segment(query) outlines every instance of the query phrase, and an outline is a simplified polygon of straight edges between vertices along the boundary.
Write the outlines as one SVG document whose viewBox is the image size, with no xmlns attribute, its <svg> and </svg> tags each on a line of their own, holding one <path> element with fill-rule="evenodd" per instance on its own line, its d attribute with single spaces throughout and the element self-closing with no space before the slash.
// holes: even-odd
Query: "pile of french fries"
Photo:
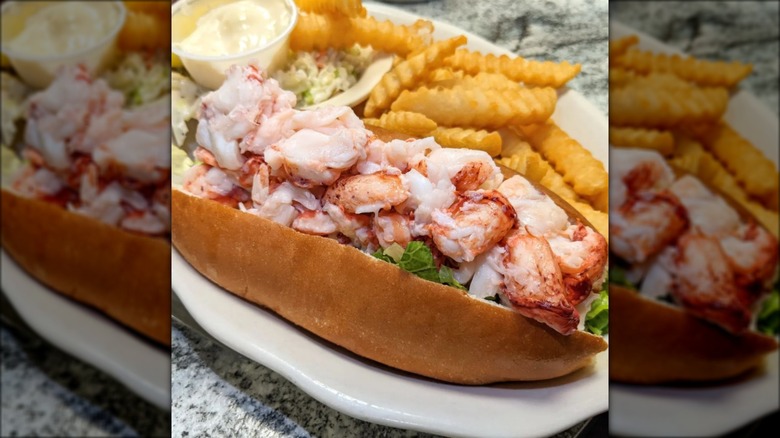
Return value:
<svg viewBox="0 0 780 438">
<path fill-rule="evenodd" d="M 671 164 L 698 177 L 706 183 L 724 193 L 742 206 L 773 234 L 778 235 L 778 171 L 774 164 L 750 142 L 741 136 L 722 118 L 728 106 L 730 90 L 751 72 L 751 65 L 737 62 L 708 61 L 695 58 L 653 53 L 634 48 L 640 41 L 636 35 L 610 41 L 610 142 L 612 146 L 654 149 L 663 155 Z"/>
<path fill-rule="evenodd" d="M 318 50 L 350 47 L 356 44 L 372 46 L 376 50 L 396 54 L 395 64 L 371 92 L 364 108 L 365 123 L 415 137 L 433 136 L 441 146 L 484 150 L 502 164 L 545 186 L 571 204 L 604 236 L 608 236 L 608 176 L 603 164 L 551 120 L 557 101 L 557 90 L 578 74 L 581 66 L 576 64 L 529 60 L 521 57 L 486 55 L 466 49 L 467 38 L 462 35 L 439 41 L 432 40 L 433 24 L 426 20 L 419 20 L 411 25 L 401 25 L 368 16 L 359 0 L 296 0 L 301 13 L 290 40 L 292 50 Z"/>
</svg>

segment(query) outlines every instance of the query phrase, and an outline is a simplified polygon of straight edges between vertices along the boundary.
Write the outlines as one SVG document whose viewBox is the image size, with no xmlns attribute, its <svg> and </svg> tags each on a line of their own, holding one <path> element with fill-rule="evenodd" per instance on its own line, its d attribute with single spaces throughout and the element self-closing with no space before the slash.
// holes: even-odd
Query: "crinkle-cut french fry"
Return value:
<svg viewBox="0 0 780 438">
<path fill-rule="evenodd" d="M 365 46 L 371 46 L 377 50 L 405 56 L 412 51 L 429 44 L 431 37 L 424 26 L 410 26 L 398 25 L 388 20 L 384 21 L 378 21 L 373 17 L 349 17 L 324 15 L 311 13 L 299 15 L 298 21 L 290 36 L 290 49 L 302 51 L 323 50 L 330 48 L 342 49 L 358 44 Z"/>
<path fill-rule="evenodd" d="M 608 189 L 608 176 L 603 164 L 576 140 L 571 137 L 550 120 L 546 123 L 532 126 L 521 126 L 520 129 L 531 144 L 546 160 L 550 161 L 557 171 L 563 175 L 565 181 L 573 187 L 576 193 L 583 196 L 594 197 Z"/>
<path fill-rule="evenodd" d="M 639 128 L 621 127 L 616 127 L 610 126 L 609 131 L 610 144 L 617 147 L 631 147 L 649 149 L 655 150 L 665 156 L 669 156 L 673 154 L 674 150 L 674 136 L 670 131 Z"/>
<path fill-rule="evenodd" d="M 363 6 L 361 0 L 295 0 L 296 4 L 301 11 L 308 12 L 326 14 L 340 14 L 346 16 L 357 16 L 364 17 L 366 14 L 366 10 Z"/>
<path fill-rule="evenodd" d="M 553 113 L 557 99 L 556 91 L 551 88 L 525 88 L 504 91 L 488 90 L 478 90 L 457 86 L 450 89 L 422 87 L 414 91 L 404 90 L 391 107 L 393 111 L 409 111 L 423 113 L 440 125 L 491 129 L 495 129 L 508 124 L 527 124 L 540 123 L 548 119 Z"/>
<path fill-rule="evenodd" d="M 778 171 L 774 164 L 759 150 L 750 142 L 742 137 L 724 121 L 699 138 L 705 148 L 713 154 L 736 179 L 749 195 L 759 198 L 769 198 L 778 196 Z"/>
<path fill-rule="evenodd" d="M 430 73 L 426 81 L 426 84 L 431 84 L 439 82 L 453 79 L 458 78 L 462 78 L 465 76 L 465 72 L 461 71 L 455 71 L 448 67 L 442 67 L 434 70 Z"/>
<path fill-rule="evenodd" d="M 609 85 L 611 88 L 615 88 L 624 86 L 633 81 L 641 76 L 636 73 L 626 69 L 610 67 L 609 72 Z"/>
<path fill-rule="evenodd" d="M 619 57 L 623 55 L 628 49 L 637 44 L 638 44 L 639 40 L 638 36 L 634 35 L 629 35 L 609 42 L 609 56 L 611 60 Z"/>
<path fill-rule="evenodd" d="M 708 61 L 702 60 L 692 57 L 683 58 L 678 55 L 670 55 L 632 49 L 613 61 L 615 65 L 642 73 L 647 73 L 651 71 L 664 72 L 670 72 L 686 80 L 691 81 L 703 86 L 717 86 L 731 88 L 748 75 L 752 70 L 752 65 L 738 62 Z"/>
<path fill-rule="evenodd" d="M 450 57 L 445 60 L 445 64 L 455 69 L 463 70 L 472 75 L 482 72 L 501 73 L 513 81 L 522 82 L 530 86 L 549 86 L 555 88 L 559 88 L 578 74 L 581 68 L 580 64 L 571 64 L 567 62 L 557 63 L 549 61 L 534 61 L 519 57 L 511 58 L 506 55 L 496 56 L 492 54 L 483 55 L 479 52 L 472 52 L 466 49 L 459 49 Z"/>
<path fill-rule="evenodd" d="M 129 10 L 126 14 L 125 22 L 117 38 L 117 44 L 120 49 L 124 51 L 131 51 L 154 50 L 170 47 L 171 42 L 170 13 L 166 16 L 143 12 Z"/>
<path fill-rule="evenodd" d="M 437 124 L 432 120 L 422 114 L 410 112 L 391 112 L 384 113 L 379 119 L 374 119 L 368 118 L 364 119 L 364 123 L 383 128 L 388 130 L 407 134 L 418 137 L 427 136 L 437 128 Z"/>
<path fill-rule="evenodd" d="M 607 213 L 609 210 L 609 190 L 606 190 L 595 196 L 585 198 L 591 206 L 597 210 L 603 212 Z"/>
<path fill-rule="evenodd" d="M 610 121 L 613 125 L 622 126 L 665 128 L 688 124 L 707 123 L 719 120 L 727 108 L 729 96 L 726 88 L 710 88 L 666 89 L 657 87 L 640 85 L 633 82 L 624 87 L 610 90 Z"/>
<path fill-rule="evenodd" d="M 563 176 L 556 172 L 554 168 L 536 152 L 532 150 L 523 150 L 513 155 L 500 158 L 495 161 L 524 175 L 530 179 L 543 185 L 558 195 L 565 199 L 578 200 L 580 199 L 574 190 L 569 184 L 565 182 Z"/>
<path fill-rule="evenodd" d="M 631 85 L 661 88 L 669 90 L 691 90 L 695 89 L 694 85 L 679 77 L 669 73 L 659 73 L 653 72 L 645 76 L 641 76 L 635 79 Z"/>
<path fill-rule="evenodd" d="M 474 76 L 464 76 L 457 78 L 446 79 L 431 83 L 432 86 L 450 88 L 457 86 L 461 86 L 467 88 L 478 89 L 501 90 L 511 90 L 523 88 L 520 84 L 509 79 L 504 75 L 497 73 L 487 73 L 481 72 Z"/>
<path fill-rule="evenodd" d="M 675 144 L 675 149 L 673 155 L 669 162 L 679 168 L 695 175 L 698 174 L 699 165 L 702 156 L 706 153 L 701 144 L 690 137 L 680 132 L 674 134 Z"/>
<path fill-rule="evenodd" d="M 515 130 L 505 126 L 497 131 L 502 139 L 502 157 L 510 157 L 517 154 L 523 154 L 529 151 L 536 153 L 526 139 L 522 138 Z"/>
<path fill-rule="evenodd" d="M 444 58 L 451 55 L 458 46 L 465 44 L 467 40 L 465 36 L 461 35 L 456 37 L 436 42 L 429 46 L 425 50 L 414 56 L 409 57 L 386 73 L 371 91 L 364 111 L 366 116 L 375 117 L 388 108 L 403 90 L 412 88 L 414 84 L 418 83 L 428 76 L 430 71 L 442 65 Z"/>
<path fill-rule="evenodd" d="M 441 146 L 452 148 L 465 148 L 485 151 L 492 157 L 500 155 L 502 151 L 502 140 L 500 135 L 496 132 L 489 132 L 485 130 L 464 129 L 456 127 L 452 128 L 442 127 L 437 127 L 431 134 Z"/>
</svg>

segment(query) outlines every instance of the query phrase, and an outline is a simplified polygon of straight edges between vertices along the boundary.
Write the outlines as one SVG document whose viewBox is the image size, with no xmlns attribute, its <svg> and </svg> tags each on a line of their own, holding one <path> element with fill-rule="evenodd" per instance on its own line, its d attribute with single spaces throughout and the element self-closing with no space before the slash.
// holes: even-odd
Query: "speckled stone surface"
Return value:
<svg viewBox="0 0 780 438">
<path fill-rule="evenodd" d="M 64 353 L 32 333 L 18 330 L 2 324 L 0 328 L 0 339 L 2 347 L 1 382 L 2 405 L 0 423 L 0 436 L 71 436 L 75 437 L 92 436 L 168 436 L 170 432 L 170 413 L 161 410 L 141 399 L 106 374 Z"/>
<path fill-rule="evenodd" d="M 373 424 L 351 418 L 316 401 L 274 372 L 232 351 L 179 323 L 174 321 L 172 341 L 172 433 L 174 437 L 202 436 L 321 437 L 422 437 L 430 435 Z M 489 1 L 437 0 L 431 2 L 394 4 L 399 8 L 449 23 L 479 35 L 521 55 L 532 59 L 577 62 L 582 64 L 582 72 L 568 85 L 581 93 L 606 115 L 608 58 L 607 1 L 556 0 L 527 2 L 510 0 Z M 572 437 L 582 428 L 581 424 L 560 433 L 559 437 Z"/>
<path fill-rule="evenodd" d="M 633 1 L 610 3 L 611 18 L 650 35 L 659 40 L 692 55 L 706 59 L 735 60 L 753 64 L 753 71 L 739 86 L 753 93 L 773 111 L 778 115 L 778 53 L 780 49 L 778 14 L 780 2 L 774 1 L 744 2 L 652 2 Z"/>
</svg>

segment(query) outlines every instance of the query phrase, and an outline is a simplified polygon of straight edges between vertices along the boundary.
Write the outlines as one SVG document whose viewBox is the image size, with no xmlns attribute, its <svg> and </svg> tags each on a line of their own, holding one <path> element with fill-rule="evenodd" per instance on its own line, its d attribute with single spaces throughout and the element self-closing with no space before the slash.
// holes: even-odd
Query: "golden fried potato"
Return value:
<svg viewBox="0 0 780 438">
<path fill-rule="evenodd" d="M 610 144 L 619 147 L 628 147 L 650 149 L 655 150 L 665 156 L 670 156 L 674 151 L 674 136 L 670 131 L 666 131 L 649 129 L 624 127 L 623 128 L 610 126 L 609 131 Z"/>
<path fill-rule="evenodd" d="M 511 157 L 514 155 L 519 155 L 528 153 L 528 151 L 536 153 L 528 141 L 520 136 L 516 131 L 517 130 L 507 127 L 497 130 L 502 139 L 502 157 Z"/>
<path fill-rule="evenodd" d="M 609 190 L 605 190 L 595 196 L 585 197 L 585 198 L 592 207 L 601 212 L 608 213 L 609 211 Z"/>
<path fill-rule="evenodd" d="M 342 49 L 358 44 L 365 46 L 370 46 L 379 51 L 393 53 L 403 56 L 421 47 L 427 46 L 430 42 L 431 36 L 424 25 L 417 23 L 410 26 L 398 25 L 388 20 L 379 22 L 372 16 L 362 17 L 349 17 L 315 14 L 300 14 L 297 23 L 290 36 L 290 49 L 301 51 L 324 50 L 328 48 Z"/>
<path fill-rule="evenodd" d="M 351 17 L 355 16 L 366 17 L 366 10 L 363 6 L 361 0 L 295 0 L 296 4 L 301 11 L 314 13 L 329 14 L 339 14 Z"/>
<path fill-rule="evenodd" d="M 750 142 L 742 137 L 724 121 L 704 134 L 700 139 L 707 150 L 715 156 L 736 179 L 749 195 L 762 199 L 778 198 L 778 171 L 774 164 L 759 150 Z"/>
<path fill-rule="evenodd" d="M 182 61 L 181 60 L 176 54 L 172 53 L 171 54 L 171 67 L 174 68 L 178 68 L 183 67 Z"/>
<path fill-rule="evenodd" d="M 441 146 L 452 148 L 465 148 L 485 151 L 490 155 L 494 157 L 500 155 L 502 151 L 502 140 L 500 135 L 496 132 L 490 132 L 483 130 L 466 129 L 454 127 L 455 128 L 437 127 L 431 134 Z"/>
<path fill-rule="evenodd" d="M 685 124 L 692 124 L 713 122 L 719 120 L 727 108 L 729 96 L 726 88 L 698 88 L 692 87 L 681 89 L 672 89 L 662 88 L 643 83 L 637 80 L 623 87 L 610 90 L 610 123 L 617 126 L 626 126 L 664 128 L 673 127 Z"/>
<path fill-rule="evenodd" d="M 678 132 L 674 135 L 675 147 L 673 158 L 668 160 L 673 165 L 694 175 L 698 174 L 699 165 L 702 156 L 705 152 L 701 144 L 684 134 Z"/>
<path fill-rule="evenodd" d="M 686 80 L 705 86 L 725 87 L 730 88 L 746 77 L 752 70 L 752 65 L 738 62 L 708 61 L 698 59 L 694 57 L 683 57 L 675 55 L 660 54 L 632 49 L 613 61 L 614 65 L 644 74 L 651 71 L 672 73 Z"/>
<path fill-rule="evenodd" d="M 117 43 L 120 49 L 126 51 L 169 49 L 171 44 L 170 9 L 167 16 L 156 15 L 128 10 L 126 16 L 125 22 L 118 36 Z"/>
<path fill-rule="evenodd" d="M 451 55 L 457 47 L 464 44 L 468 41 L 464 35 L 456 37 L 434 43 L 418 54 L 410 57 L 393 68 L 383 76 L 378 84 L 372 89 L 365 107 L 364 114 L 369 117 L 375 117 L 388 108 L 403 90 L 412 88 L 414 84 L 418 83 L 429 75 L 431 70 L 438 68 L 443 62 L 444 58 Z"/>
<path fill-rule="evenodd" d="M 508 124 L 526 124 L 539 123 L 548 119 L 554 111 L 557 98 L 555 90 L 551 88 L 524 88 L 508 91 L 478 90 L 457 86 L 450 89 L 433 89 L 422 87 L 414 91 L 404 90 L 391 107 L 393 111 L 409 111 L 423 113 L 440 125 L 469 127 L 484 129 L 495 129 Z"/>
<path fill-rule="evenodd" d="M 516 82 L 522 82 L 530 86 L 535 86 L 559 88 L 578 74 L 581 68 L 580 64 L 571 64 L 567 62 L 559 63 L 548 61 L 538 61 L 528 60 L 521 57 L 511 58 L 505 55 L 497 56 L 491 54 L 483 55 L 478 52 L 472 52 L 466 49 L 458 49 L 453 56 L 445 60 L 445 64 L 455 69 L 466 71 L 469 75 L 474 75 L 480 72 L 499 73 Z"/>
<path fill-rule="evenodd" d="M 519 128 L 531 144 L 546 160 L 550 161 L 556 170 L 563 175 L 565 181 L 572 186 L 578 195 L 596 197 L 608 189 L 608 176 L 603 164 L 576 140 L 571 137 L 553 122 L 549 120 L 547 123 L 531 126 L 523 126 Z"/>
<path fill-rule="evenodd" d="M 620 68 L 616 68 L 610 67 L 609 72 L 609 84 L 610 88 L 615 88 L 624 86 L 641 76 L 632 71 Z"/>
<path fill-rule="evenodd" d="M 368 118 L 364 119 L 364 123 L 383 128 L 392 131 L 408 134 L 412 136 L 419 137 L 431 135 L 431 132 L 437 128 L 437 124 L 432 120 L 422 114 L 402 111 L 396 112 L 391 111 L 384 114 L 379 118 Z"/>
<path fill-rule="evenodd" d="M 609 42 L 609 54 L 610 60 L 615 59 L 621 56 L 631 47 L 638 44 L 639 40 L 638 36 L 634 35 L 629 35 Z"/>
<path fill-rule="evenodd" d="M 448 67 L 442 67 L 434 70 L 430 73 L 425 83 L 430 85 L 438 82 L 445 81 L 458 78 L 463 78 L 466 74 L 462 71 L 454 71 Z"/>
<path fill-rule="evenodd" d="M 465 88 L 495 90 L 513 90 L 523 88 L 520 84 L 509 79 L 504 75 L 497 73 L 489 73 L 481 72 L 474 76 L 466 75 L 468 76 L 454 77 L 429 83 L 432 86 L 450 88 L 457 86 L 461 86 Z"/>
</svg>

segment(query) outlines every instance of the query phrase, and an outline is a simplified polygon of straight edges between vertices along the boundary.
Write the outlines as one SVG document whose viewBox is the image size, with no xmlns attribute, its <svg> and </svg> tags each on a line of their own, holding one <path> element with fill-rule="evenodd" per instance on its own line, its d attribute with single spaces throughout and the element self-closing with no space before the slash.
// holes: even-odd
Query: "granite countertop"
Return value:
<svg viewBox="0 0 780 438">
<path fill-rule="evenodd" d="M 269 436 L 277 437 L 339 436 L 406 437 L 431 435 L 372 424 L 349 417 L 318 402 L 276 373 L 240 355 L 181 323 L 174 321 L 172 340 L 172 431 L 174 437 L 198 436 L 207 432 L 217 436 Z M 607 1 L 555 0 L 540 2 L 519 2 L 512 0 L 477 2 L 465 0 L 440 0 L 426 3 L 396 4 L 398 8 L 455 25 L 528 58 L 582 63 L 582 72 L 568 85 L 581 93 L 606 115 L 607 109 Z M 564 437 L 572 437 L 582 428 L 581 423 L 558 435 Z"/>
<path fill-rule="evenodd" d="M 2 376 L 1 385 L 2 405 L 0 423 L 0 436 L 166 436 L 170 434 L 170 413 L 160 409 L 143 400 L 109 376 L 85 363 L 68 355 L 17 323 L 11 326 L 4 321 L 0 326 L 0 343 L 2 347 Z"/>
<path fill-rule="evenodd" d="M 739 84 L 741 88 L 751 92 L 778 115 L 778 53 L 780 49 L 778 18 L 778 2 L 664 2 L 622 1 L 610 3 L 610 18 L 647 34 L 688 54 L 706 59 L 734 60 L 753 64 L 753 72 Z"/>
</svg>

